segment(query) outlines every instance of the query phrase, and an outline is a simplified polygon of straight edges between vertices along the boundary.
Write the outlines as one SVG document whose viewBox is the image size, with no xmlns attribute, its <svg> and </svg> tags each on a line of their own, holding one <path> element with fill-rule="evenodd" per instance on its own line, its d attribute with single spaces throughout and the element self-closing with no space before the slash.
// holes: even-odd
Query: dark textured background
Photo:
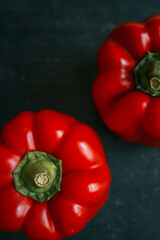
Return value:
<svg viewBox="0 0 160 240">
<path fill-rule="evenodd" d="M 0 101 L 1 107 L 0 128 L 11 118 L 20 112 L 26 110 L 31 110 L 35 111 L 46 108 L 51 109 L 58 110 L 64 113 L 69 114 L 90 125 L 99 133 L 103 144 L 112 175 L 112 182 L 109 200 L 95 218 L 77 235 L 69 239 L 82 240 L 86 239 L 91 240 L 160 240 L 160 150 L 157 148 L 148 148 L 138 144 L 133 144 L 124 142 L 108 130 L 102 122 L 93 103 L 91 95 L 91 89 L 92 83 L 97 71 L 96 62 L 96 53 L 99 46 L 109 33 L 116 25 L 128 21 L 140 21 L 153 14 L 158 13 L 157 9 L 160 7 L 159 1 L 154 0 L 150 1 L 140 0 L 117 1 L 75 0 L 70 1 L 62 0 L 37 0 L 0 0 Z M 13 233 L 6 233 L 0 232 L 0 239 L 19 240 L 25 240 L 27 239 L 21 232 Z"/>
</svg>

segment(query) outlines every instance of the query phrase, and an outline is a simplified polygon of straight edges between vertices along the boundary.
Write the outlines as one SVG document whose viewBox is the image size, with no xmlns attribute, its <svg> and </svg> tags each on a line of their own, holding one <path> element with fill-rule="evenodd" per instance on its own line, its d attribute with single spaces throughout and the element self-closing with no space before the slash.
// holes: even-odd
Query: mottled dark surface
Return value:
<svg viewBox="0 0 160 240">
<path fill-rule="evenodd" d="M 91 89 L 92 83 L 97 71 L 96 62 L 96 53 L 99 46 L 109 33 L 116 25 L 128 21 L 140 21 L 151 15 L 158 13 L 157 10 L 160 5 L 158 0 L 147 1 L 141 0 L 116 1 L 74 0 L 70 1 L 62 0 L 44 1 L 40 0 L 36 1 L 30 0 L 0 0 L 0 101 L 1 107 L 0 128 L 11 118 L 20 112 L 26 110 L 54 109 L 69 114 L 90 125 L 99 133 L 103 144 L 112 175 L 112 182 L 109 200 L 95 218 L 77 235 L 68 239 L 82 240 L 86 239 L 91 240 L 160 240 L 160 150 L 157 148 L 148 148 L 138 144 L 132 144 L 124 142 L 107 129 L 101 120 L 93 103 L 91 95 Z M 19 240 L 25 240 L 27 239 L 21 232 L 13 233 L 6 233 L 0 232 L 0 239 Z"/>
</svg>

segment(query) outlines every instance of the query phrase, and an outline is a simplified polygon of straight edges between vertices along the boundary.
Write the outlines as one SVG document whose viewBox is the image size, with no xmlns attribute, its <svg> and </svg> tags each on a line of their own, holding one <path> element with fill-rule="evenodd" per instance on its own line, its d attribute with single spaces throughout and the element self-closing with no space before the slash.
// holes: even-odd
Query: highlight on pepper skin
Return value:
<svg viewBox="0 0 160 240">
<path fill-rule="evenodd" d="M 131 142 L 139 142 L 146 145 L 156 147 L 160 147 L 160 63 L 160 14 L 157 14 L 148 18 L 142 22 L 130 22 L 122 24 L 115 28 L 109 35 L 99 49 L 97 58 L 99 71 L 93 83 L 92 93 L 95 104 L 105 124 L 108 127 L 120 137 L 125 140 Z"/>
<path fill-rule="evenodd" d="M 106 201 L 108 197 L 111 178 L 110 173 L 100 139 L 93 129 L 86 125 L 67 115 L 51 110 L 45 110 L 35 113 L 28 111 L 21 113 L 10 121 L 2 128 L 0 142 L 0 227 L 1 231 L 17 231 L 22 230 L 30 240 L 58 240 L 75 235 L 93 218 Z"/>
</svg>

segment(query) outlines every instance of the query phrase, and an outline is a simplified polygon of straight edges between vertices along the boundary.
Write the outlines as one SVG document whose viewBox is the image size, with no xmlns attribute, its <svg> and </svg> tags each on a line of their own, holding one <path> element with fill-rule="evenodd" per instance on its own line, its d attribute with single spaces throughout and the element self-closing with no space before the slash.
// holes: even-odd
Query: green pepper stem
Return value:
<svg viewBox="0 0 160 240">
<path fill-rule="evenodd" d="M 136 87 L 142 91 L 152 96 L 152 97 L 156 96 L 160 96 L 160 53 L 155 53 L 147 52 L 147 53 L 144 57 L 139 63 L 134 70 L 135 77 Z"/>
<path fill-rule="evenodd" d="M 150 80 L 150 84 L 152 89 L 155 90 L 159 90 L 160 88 L 160 79 L 156 77 L 152 77 Z"/>
<path fill-rule="evenodd" d="M 15 189 L 20 193 L 24 195 L 32 198 L 37 201 L 42 202 L 46 200 L 48 200 L 52 197 L 59 191 L 60 191 L 60 185 L 62 177 L 62 168 L 61 161 L 46 153 L 37 151 L 33 151 L 35 152 L 28 152 L 24 157 L 16 169 L 12 174 L 14 179 L 15 185 Z"/>
<path fill-rule="evenodd" d="M 34 179 L 36 186 L 40 187 L 44 187 L 50 184 L 51 180 L 49 175 L 44 172 L 40 172 L 42 173 L 37 173 L 34 178 Z"/>
</svg>

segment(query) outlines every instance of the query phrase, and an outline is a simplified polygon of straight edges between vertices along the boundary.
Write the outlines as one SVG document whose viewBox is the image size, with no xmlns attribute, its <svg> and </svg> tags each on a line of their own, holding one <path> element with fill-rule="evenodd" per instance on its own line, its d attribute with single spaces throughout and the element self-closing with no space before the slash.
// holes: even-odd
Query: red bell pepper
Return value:
<svg viewBox="0 0 160 240">
<path fill-rule="evenodd" d="M 20 114 L 7 123 L 1 130 L 0 149 L 0 229 L 4 231 L 13 231 L 22 230 L 30 239 L 41 240 L 57 240 L 71 236 L 77 233 L 85 226 L 88 221 L 92 219 L 108 198 L 110 182 L 110 172 L 105 157 L 100 140 L 96 133 L 88 126 L 79 122 L 73 118 L 64 114 L 49 110 L 45 110 L 35 113 L 27 111 Z"/>
<path fill-rule="evenodd" d="M 98 64 L 99 72 L 94 82 L 92 92 L 96 106 L 105 124 L 113 131 L 123 139 L 130 142 L 139 142 L 151 146 L 160 146 L 160 13 L 147 19 L 140 23 L 134 22 L 125 23 L 120 25 L 113 30 L 101 46 L 98 53 Z"/>
</svg>

